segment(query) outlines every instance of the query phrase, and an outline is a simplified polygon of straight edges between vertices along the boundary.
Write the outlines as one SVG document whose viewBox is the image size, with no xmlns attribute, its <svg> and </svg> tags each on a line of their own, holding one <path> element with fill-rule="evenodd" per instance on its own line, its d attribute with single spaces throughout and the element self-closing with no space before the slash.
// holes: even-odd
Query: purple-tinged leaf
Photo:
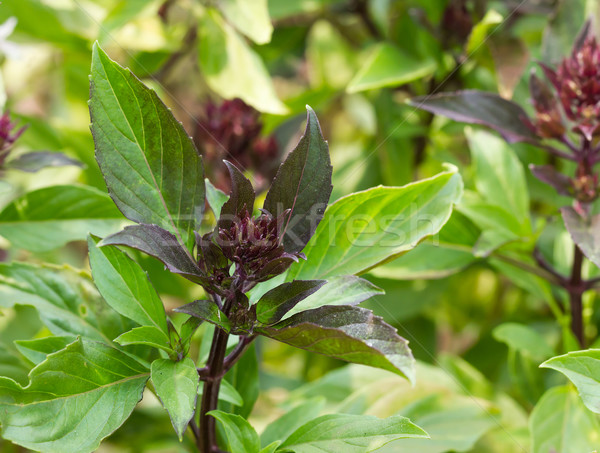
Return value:
<svg viewBox="0 0 600 453">
<path fill-rule="evenodd" d="M 44 168 L 50 167 L 73 166 L 84 167 L 82 163 L 63 154 L 58 152 L 42 151 L 36 151 L 19 155 L 19 156 L 6 162 L 4 166 L 7 169 L 14 169 L 27 172 L 36 172 Z"/>
<path fill-rule="evenodd" d="M 413 383 L 415 375 L 415 362 L 406 340 L 398 335 L 396 329 L 384 322 L 382 318 L 376 316 L 369 310 L 352 306 L 325 306 L 301 312 L 273 326 L 257 326 L 254 332 L 299 348 L 353 363 L 357 363 L 387 370 L 406 377 Z"/>
<path fill-rule="evenodd" d="M 120 245 L 130 247 L 141 251 L 162 261 L 170 272 L 179 274 L 195 282 L 200 283 L 204 282 L 200 269 L 186 248 L 180 244 L 176 237 L 171 233 L 155 225 L 138 224 L 140 225 L 127 226 L 121 231 L 105 238 L 99 243 L 99 247 L 107 245 Z"/>
<path fill-rule="evenodd" d="M 229 171 L 231 179 L 231 193 L 226 203 L 222 206 L 218 223 L 219 228 L 227 229 L 232 226 L 234 219 L 241 217 L 246 209 L 252 215 L 255 197 L 255 193 L 251 183 L 235 165 L 225 160 L 224 162 Z"/>
<path fill-rule="evenodd" d="M 517 104 L 502 98 L 492 93 L 488 93 L 475 90 L 468 90 L 452 93 L 443 93 L 435 95 L 418 97 L 411 99 L 410 104 L 435 114 L 446 116 L 454 120 L 474 124 L 485 125 L 499 132 L 508 143 L 523 142 L 538 143 L 539 139 L 529 127 L 530 121 L 525 111 Z"/>
<path fill-rule="evenodd" d="M 226 315 L 222 312 L 214 301 L 206 300 L 196 300 L 196 301 L 174 309 L 173 311 L 187 314 L 196 318 L 198 318 L 213 324 L 221 328 L 229 333 L 231 329 L 231 324 Z"/>
<path fill-rule="evenodd" d="M 552 165 L 547 165 L 539 166 L 530 164 L 529 167 L 533 175 L 539 180 L 555 188 L 558 194 L 566 196 L 573 196 L 573 189 L 570 178 L 558 171 Z"/>
<path fill-rule="evenodd" d="M 269 291 L 261 297 L 256 306 L 256 310 L 257 320 L 265 325 L 272 325 L 280 321 L 286 313 L 303 300 L 320 289 L 326 282 L 325 280 L 295 280 L 287 283 L 284 283 Z"/>
<path fill-rule="evenodd" d="M 307 123 L 305 133 L 294 150 L 288 156 L 279 169 L 265 199 L 264 208 L 276 217 L 289 208 L 290 213 L 283 227 L 283 244 L 286 251 L 291 253 L 301 251 L 312 236 L 318 224 L 322 218 L 332 190 L 331 178 L 332 170 L 327 142 L 323 138 L 318 120 L 313 110 L 307 106 Z"/>
<path fill-rule="evenodd" d="M 593 215 L 585 219 L 571 207 L 562 207 L 561 212 L 565 226 L 575 244 L 579 247 L 585 256 L 596 265 L 600 267 L 600 214 Z"/>
</svg>

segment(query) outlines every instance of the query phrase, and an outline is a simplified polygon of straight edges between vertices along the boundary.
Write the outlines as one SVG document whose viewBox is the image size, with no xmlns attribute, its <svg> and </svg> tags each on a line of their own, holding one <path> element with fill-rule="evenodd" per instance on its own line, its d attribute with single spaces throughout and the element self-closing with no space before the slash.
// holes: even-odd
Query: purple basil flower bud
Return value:
<svg viewBox="0 0 600 453">
<path fill-rule="evenodd" d="M 536 111 L 536 118 L 534 124 L 534 130 L 540 136 L 546 138 L 559 138 L 563 136 L 566 130 L 563 120 L 558 101 L 548 86 L 534 74 L 531 74 L 530 81 L 530 90 L 533 105 Z"/>
<path fill-rule="evenodd" d="M 286 253 L 282 243 L 282 229 L 283 221 L 289 213 L 288 210 L 276 218 L 266 211 L 254 219 L 246 209 L 238 218 L 234 220 L 232 226 L 226 229 L 218 229 L 218 241 L 224 256 L 236 264 L 236 270 L 243 279 L 254 284 L 271 278 L 286 271 L 292 263 L 305 256 L 301 253 Z"/>
<path fill-rule="evenodd" d="M 14 130 L 16 127 L 16 122 L 12 122 L 9 112 L 5 112 L 0 118 L 0 153 L 2 153 L 1 161 L 3 162 L 7 154 L 9 154 L 4 152 L 9 150 L 18 138 L 22 135 L 26 128 L 26 126 L 22 127 L 15 132 Z"/>
</svg>

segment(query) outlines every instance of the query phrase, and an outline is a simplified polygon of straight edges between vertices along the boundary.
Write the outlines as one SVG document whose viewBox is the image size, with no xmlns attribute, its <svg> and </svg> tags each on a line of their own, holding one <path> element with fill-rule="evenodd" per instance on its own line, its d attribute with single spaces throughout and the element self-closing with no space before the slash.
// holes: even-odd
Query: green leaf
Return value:
<svg viewBox="0 0 600 453">
<path fill-rule="evenodd" d="M 149 375 L 147 370 L 127 355 L 104 344 L 80 338 L 63 350 L 50 355 L 30 372 L 30 384 L 24 388 L 9 378 L 0 378 L 0 422 L 2 426 L 2 437 L 26 448 L 49 453 L 80 452 L 91 452 L 96 450 L 102 440 L 116 430 L 129 416 L 142 397 L 142 393 Z"/>
<path fill-rule="evenodd" d="M 455 168 L 430 178 L 401 187 L 377 187 L 341 198 L 328 208 L 323 219 L 319 225 L 313 239 L 304 250 L 307 260 L 293 265 L 288 273 L 288 278 L 311 279 L 327 278 L 335 276 L 361 273 L 401 255 L 414 247 L 427 236 L 436 235 L 450 216 L 454 204 L 459 200 L 462 193 L 462 181 Z"/>
<path fill-rule="evenodd" d="M 223 0 L 219 5 L 226 19 L 236 27 L 241 32 L 258 44 L 265 44 L 269 42 L 273 31 L 273 27 L 270 20 L 267 4 L 267 0 L 255 0 L 251 1 L 241 0 Z"/>
<path fill-rule="evenodd" d="M 223 18 L 214 8 L 208 8 L 202 18 L 199 27 L 199 62 L 205 79 L 210 88 L 225 99 L 240 98 L 260 111 L 275 114 L 282 114 L 287 112 L 287 107 L 278 99 L 270 76 L 261 59 Z M 239 76 L 244 73 L 244 77 Z"/>
<path fill-rule="evenodd" d="M 230 383 L 225 379 L 221 381 L 218 398 L 221 401 L 226 402 L 239 407 L 243 406 L 244 402 L 242 397 L 240 394 L 231 383 Z M 200 386 L 198 390 L 198 394 L 200 397 L 203 393 L 203 386 Z"/>
<path fill-rule="evenodd" d="M 289 209 L 290 213 L 285 221 L 283 229 L 283 245 L 287 252 L 300 252 L 310 239 L 322 218 L 332 190 L 331 178 L 332 170 L 327 142 L 323 138 L 318 120 L 313 110 L 307 106 L 307 121 L 305 133 L 295 148 L 281 165 L 265 199 L 264 208 L 274 216 L 279 216 Z"/>
<path fill-rule="evenodd" d="M 227 201 L 229 197 L 222 191 L 218 189 L 206 178 L 205 180 L 206 192 L 206 198 L 209 205 L 214 214 L 217 219 L 219 215 L 223 206 Z"/>
<path fill-rule="evenodd" d="M 96 147 L 96 156 L 112 198 L 126 217 L 138 223 L 155 224 L 173 233 L 181 243 L 191 248 L 195 240 L 193 232 L 199 228 L 205 203 L 204 174 L 201 158 L 191 139 L 181 125 L 153 91 L 148 88 L 131 73 L 113 61 L 95 44 L 93 49 L 90 100 L 91 127 Z"/>
<path fill-rule="evenodd" d="M 528 117 L 526 113 L 518 104 L 504 99 L 494 94 L 475 90 L 467 90 L 454 93 L 444 93 L 410 99 L 410 104 L 438 115 L 442 115 L 454 120 L 468 123 L 485 125 L 497 131 L 510 143 L 523 141 L 537 143 L 539 139 L 526 124 Z"/>
<path fill-rule="evenodd" d="M 218 228 L 228 229 L 233 225 L 234 219 L 241 218 L 245 210 L 251 215 L 253 211 L 255 197 L 255 193 L 251 183 L 235 165 L 225 160 L 224 162 L 228 169 L 231 180 L 231 193 L 228 200 L 222 206 L 219 217 Z"/>
<path fill-rule="evenodd" d="M 22 154 L 15 158 L 10 160 L 4 164 L 4 168 L 10 169 L 14 169 L 27 172 L 36 172 L 44 168 L 52 167 L 73 166 L 83 167 L 82 163 L 63 154 L 58 152 L 40 151 L 35 151 Z"/>
<path fill-rule="evenodd" d="M 260 445 L 259 436 L 251 425 L 242 417 L 238 415 L 230 414 L 218 410 L 214 410 L 207 413 L 222 423 L 225 429 L 227 440 L 227 450 L 231 453 L 258 453 L 260 449 Z"/>
<path fill-rule="evenodd" d="M 475 175 L 475 182 L 477 190 L 482 197 L 488 202 L 504 209 L 507 216 L 511 216 L 520 227 L 520 231 L 513 232 L 525 236 L 531 233 L 529 201 L 528 189 L 523 166 L 510 146 L 489 132 L 481 131 L 467 130 L 467 136 L 471 152 Z"/>
<path fill-rule="evenodd" d="M 582 351 L 570 352 L 564 355 L 554 357 L 541 364 L 540 367 L 553 369 L 562 373 L 570 379 L 577 388 L 582 399 L 587 408 L 596 413 L 600 414 L 600 350 L 596 349 L 590 349 Z"/>
<path fill-rule="evenodd" d="M 597 449 L 600 432 L 600 426 L 595 415 L 587 410 L 573 389 L 566 387 L 554 387 L 547 391 L 538 402 L 531 415 L 529 423 L 532 443 L 531 453 L 548 453 L 553 452 L 568 453 L 591 452 Z"/>
<path fill-rule="evenodd" d="M 120 335 L 120 336 L 114 339 L 115 342 L 122 346 L 137 344 L 141 344 L 165 350 L 169 353 L 173 353 L 169 338 L 162 330 L 154 326 L 141 326 L 133 329 Z"/>
<path fill-rule="evenodd" d="M 151 366 L 151 379 L 156 391 L 157 395 L 170 416 L 173 426 L 181 441 L 184 433 L 195 412 L 199 383 L 199 376 L 194 362 L 189 358 L 185 358 L 177 363 L 167 359 L 159 359 L 154 361 Z"/>
<path fill-rule="evenodd" d="M 389 86 L 397 86 L 405 84 L 433 74 L 437 67 L 436 60 L 429 58 L 422 60 L 418 60 L 402 51 L 395 46 L 391 44 L 383 42 L 376 45 L 369 57 L 347 86 L 347 92 L 352 93 Z"/>
<path fill-rule="evenodd" d="M 544 337 L 530 327 L 521 324 L 513 323 L 504 323 L 493 329 L 492 335 L 495 339 L 506 344 L 511 348 L 527 355 L 534 360 L 541 361 L 555 354 L 553 348 L 549 346 Z"/>
<path fill-rule="evenodd" d="M 256 305 L 256 315 L 259 322 L 265 325 L 271 325 L 280 321 L 284 315 L 296 306 L 300 302 L 319 290 L 326 282 L 325 280 L 295 280 L 291 282 L 284 283 L 269 291 L 260 298 Z"/>
<path fill-rule="evenodd" d="M 300 427 L 281 444 L 279 448 L 290 450 L 296 453 L 324 452 L 331 453 L 345 452 L 350 453 L 364 453 L 373 451 L 394 440 L 404 438 L 428 438 L 427 433 L 404 417 L 394 416 L 383 419 L 367 415 L 332 414 L 319 417 Z"/>
<path fill-rule="evenodd" d="M 10 241 L 14 247 L 37 252 L 43 252 L 54 249 L 74 240 L 84 240 L 90 232 L 101 235 L 109 234 L 119 229 L 124 222 L 124 218 L 107 195 L 91 187 L 77 186 L 53 186 L 32 191 L 14 200 L 0 212 L 0 234 Z"/>
<path fill-rule="evenodd" d="M 384 322 L 382 318 L 373 315 L 372 311 L 357 307 L 343 305 L 341 306 L 326 306 L 298 313 L 293 316 L 270 327 L 260 325 L 255 328 L 255 332 L 292 346 L 346 361 L 384 369 L 406 377 L 412 382 L 414 378 L 414 360 L 408 346 L 408 342 L 397 334 L 396 329 Z"/>
<path fill-rule="evenodd" d="M 226 315 L 222 312 L 214 301 L 210 300 L 197 300 L 191 303 L 175 308 L 174 311 L 180 313 L 184 313 L 211 323 L 221 328 L 227 332 L 231 331 L 231 325 L 229 320 Z"/>
<path fill-rule="evenodd" d="M 141 251 L 162 261 L 170 272 L 179 274 L 193 281 L 199 281 L 201 272 L 198 266 L 188 250 L 178 242 L 175 236 L 169 232 L 155 225 L 141 225 L 127 226 L 121 231 L 104 238 L 98 245 L 102 247 L 109 245 L 121 245 L 133 248 Z"/>
<path fill-rule="evenodd" d="M 579 214 L 571 207 L 562 207 L 561 212 L 564 223 L 574 243 L 577 244 L 585 256 L 596 265 L 600 267 L 600 214 L 583 217 Z"/>
<path fill-rule="evenodd" d="M 161 300 L 143 269 L 124 252 L 115 247 L 97 247 L 100 239 L 91 235 L 88 239 L 89 256 L 93 279 L 96 286 L 107 303 L 120 314 L 129 318 L 143 326 L 153 326 L 160 330 L 166 335 L 167 331 L 166 314 Z"/>
<path fill-rule="evenodd" d="M 63 349 L 76 340 L 76 338 L 72 336 L 50 336 L 48 337 L 29 340 L 18 340 L 14 342 L 17 349 L 23 356 L 36 365 L 37 365 L 45 360 L 48 354 L 54 353 Z"/>
<path fill-rule="evenodd" d="M 38 266 L 15 262 L 10 264 L 0 263 L 0 305 L 8 307 L 18 304 L 34 306 L 38 312 L 42 321 L 54 335 L 81 335 L 88 338 L 112 344 L 112 339 L 135 326 L 130 320 L 121 316 L 104 302 L 94 286 L 90 277 L 69 267 Z"/>
<path fill-rule="evenodd" d="M 315 293 L 310 295 L 301 301 L 285 314 L 281 319 L 286 319 L 297 313 L 327 305 L 356 305 L 376 295 L 382 295 L 384 291 L 365 279 L 354 276 L 340 276 L 331 278 Z"/>
<path fill-rule="evenodd" d="M 261 435 L 261 445 L 265 447 L 270 444 L 285 439 L 304 424 L 317 417 L 325 405 L 326 400 L 322 397 L 318 397 L 309 399 L 298 405 L 276 419 L 267 426 Z"/>
</svg>

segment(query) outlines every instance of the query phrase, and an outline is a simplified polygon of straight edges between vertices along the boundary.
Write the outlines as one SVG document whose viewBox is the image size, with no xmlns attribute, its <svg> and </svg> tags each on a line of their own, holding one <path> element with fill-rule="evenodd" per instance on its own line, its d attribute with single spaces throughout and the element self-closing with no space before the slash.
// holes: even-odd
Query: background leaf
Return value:
<svg viewBox="0 0 600 453">
<path fill-rule="evenodd" d="M 264 44 L 270 42 L 273 29 L 269 16 L 267 5 L 267 0 L 257 0 L 250 2 L 242 0 L 226 0 L 218 4 L 227 20 L 231 23 L 241 32 L 258 44 Z"/>
</svg>

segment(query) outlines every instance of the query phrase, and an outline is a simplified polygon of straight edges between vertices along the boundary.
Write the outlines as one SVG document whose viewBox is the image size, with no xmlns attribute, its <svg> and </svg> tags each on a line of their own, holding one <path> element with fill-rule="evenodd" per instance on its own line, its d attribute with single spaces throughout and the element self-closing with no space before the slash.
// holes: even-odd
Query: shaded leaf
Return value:
<svg viewBox="0 0 600 453">
<path fill-rule="evenodd" d="M 10 241 L 14 247 L 21 248 L 35 252 L 42 252 L 54 249 L 74 240 L 84 240 L 90 232 L 99 235 L 111 234 L 122 226 L 124 219 L 107 195 L 91 187 L 77 186 L 53 186 L 32 191 L 14 200 L 0 212 L 0 234 Z"/>
<path fill-rule="evenodd" d="M 570 352 L 564 355 L 551 358 L 540 365 L 541 368 L 548 368 L 553 369 L 562 373 L 570 379 L 577 388 L 582 399 L 587 408 L 600 415 L 600 350 L 594 349 L 589 350 Z"/>
<path fill-rule="evenodd" d="M 141 326 L 133 329 L 120 335 L 120 336 L 114 339 L 115 342 L 122 346 L 137 344 L 145 345 L 165 350 L 169 353 L 173 353 L 169 338 L 162 330 L 154 326 Z"/>
<path fill-rule="evenodd" d="M 226 413 L 222 411 L 214 410 L 207 413 L 219 421 L 224 427 L 227 440 L 227 451 L 234 453 L 258 453 L 260 446 L 259 436 L 251 425 L 242 417 L 238 415 Z"/>
<path fill-rule="evenodd" d="M 82 163 L 63 154 L 58 152 L 39 151 L 22 154 L 15 158 L 8 161 L 4 166 L 6 169 L 14 169 L 29 172 L 36 172 L 44 168 L 50 167 L 73 166 L 83 167 Z"/>
<path fill-rule="evenodd" d="M 510 143 L 525 141 L 535 143 L 539 142 L 537 136 L 527 127 L 528 117 L 524 110 L 517 104 L 490 93 L 473 90 L 467 90 L 454 93 L 445 93 L 411 99 L 410 103 L 416 107 L 426 110 L 435 114 L 446 116 L 454 120 L 468 123 L 485 125 L 497 131 Z"/>
<path fill-rule="evenodd" d="M 198 281 L 201 277 L 201 273 L 199 268 L 188 250 L 179 243 L 174 235 L 167 231 L 155 225 L 141 225 L 127 226 L 121 231 L 105 238 L 97 245 L 100 247 L 111 245 L 121 245 L 133 248 L 141 251 L 162 261 L 170 272 L 180 274 L 193 281 Z"/>
<path fill-rule="evenodd" d="M 281 444 L 280 448 L 292 451 L 296 453 L 308 453 L 317 451 L 332 453 L 344 452 L 353 453 L 364 453 L 373 451 L 394 440 L 404 438 L 428 438 L 427 433 L 404 417 L 394 416 L 383 419 L 368 415 L 331 414 L 319 417 L 300 427 Z"/>
<path fill-rule="evenodd" d="M 592 215 L 588 218 L 584 218 L 571 207 L 562 207 L 561 212 L 565 226 L 569 233 L 574 243 L 578 245 L 581 250 L 588 259 L 598 266 L 600 266 L 600 214 Z"/>
<path fill-rule="evenodd" d="M 96 286 L 107 303 L 120 314 L 129 318 L 143 326 L 153 326 L 160 330 L 166 335 L 167 331 L 166 313 L 161 300 L 144 270 L 124 252 L 114 247 L 97 247 L 100 239 L 91 235 L 88 239 L 89 256 L 93 279 Z"/>
<path fill-rule="evenodd" d="M 218 399 L 221 401 L 229 403 L 235 406 L 241 407 L 244 403 L 242 397 L 232 384 L 228 380 L 222 380 L 220 385 Z M 203 386 L 201 385 L 198 389 L 198 394 L 200 397 L 203 393 Z"/>
<path fill-rule="evenodd" d="M 148 88 L 131 73 L 113 61 L 95 44 L 93 49 L 90 100 L 91 129 L 94 136 L 96 155 L 110 194 L 116 204 L 126 217 L 138 223 L 155 224 L 173 233 L 181 243 L 191 247 L 194 241 L 194 231 L 199 228 L 205 203 L 204 174 L 201 158 L 192 141 L 181 125 L 153 91 Z M 128 183 L 134 178 L 135 184 Z"/>
<path fill-rule="evenodd" d="M 551 186 L 556 190 L 558 194 L 571 197 L 573 194 L 573 190 L 570 178 L 558 171 L 552 165 L 536 165 L 530 164 L 529 167 L 534 176 L 541 181 Z"/>
<path fill-rule="evenodd" d="M 227 332 L 229 332 L 231 328 L 230 322 L 226 315 L 222 312 L 214 301 L 210 300 L 197 300 L 193 302 L 173 309 L 175 312 L 184 313 L 211 323 L 221 328 Z"/>
<path fill-rule="evenodd" d="M 256 305 L 256 310 L 257 320 L 264 325 L 271 325 L 276 323 L 282 319 L 284 315 L 297 305 L 301 301 L 319 290 L 326 282 L 325 280 L 295 280 L 291 282 L 284 283 L 269 291 L 260 298 Z"/>
<path fill-rule="evenodd" d="M 497 340 L 506 344 L 511 348 L 527 355 L 534 360 L 540 361 L 552 356 L 554 352 L 553 348 L 549 346 L 545 339 L 537 332 L 530 327 L 521 324 L 513 323 L 504 323 L 493 329 L 492 336 Z"/>
<path fill-rule="evenodd" d="M 3 438 L 30 449 L 51 453 L 78 452 L 90 452 L 96 450 L 102 440 L 116 430 L 129 416 L 142 397 L 142 393 L 149 375 L 147 370 L 124 353 L 100 343 L 80 338 L 63 350 L 52 354 L 30 372 L 30 385 L 22 387 L 10 378 L 0 378 L 0 419 Z"/>
<path fill-rule="evenodd" d="M 318 397 L 309 399 L 293 408 L 269 424 L 261 434 L 261 445 L 265 447 L 270 444 L 278 441 L 281 442 L 306 423 L 316 418 L 324 407 L 326 400 L 322 397 Z"/>
<path fill-rule="evenodd" d="M 403 52 L 395 46 L 389 43 L 384 42 L 376 44 L 369 57 L 349 83 L 346 89 L 348 93 L 354 93 L 389 86 L 397 86 L 405 84 L 433 74 L 437 67 L 436 61 L 430 58 L 419 60 Z"/>
<path fill-rule="evenodd" d="M 240 98 L 259 111 L 276 114 L 286 113 L 287 107 L 278 99 L 270 76 L 261 59 L 223 18 L 214 8 L 208 8 L 202 18 L 199 29 L 199 62 L 205 79 L 210 88 L 226 99 Z"/>
<path fill-rule="evenodd" d="M 449 218 L 454 204 L 460 199 L 462 192 L 462 181 L 455 168 L 430 178 L 401 187 L 377 187 L 343 197 L 329 207 L 313 238 L 304 250 L 307 260 L 293 265 L 288 274 L 288 279 L 294 278 L 311 279 L 361 273 L 397 257 L 413 248 L 426 237 L 437 233 Z"/>
<path fill-rule="evenodd" d="M 283 228 L 283 244 L 286 252 L 298 252 L 302 250 L 313 234 L 322 218 L 332 190 L 331 178 L 332 170 L 327 142 L 323 138 L 318 120 L 313 110 L 307 106 L 307 121 L 305 133 L 295 148 L 281 165 L 265 199 L 264 208 L 274 216 L 278 216 L 288 209 L 291 209 Z"/>
<path fill-rule="evenodd" d="M 251 183 L 242 173 L 237 167 L 228 161 L 223 161 L 228 169 L 231 180 L 231 193 L 228 200 L 224 203 L 221 209 L 218 224 L 218 228 L 227 229 L 232 226 L 234 219 L 240 218 L 246 209 L 250 215 L 252 215 L 255 197 L 255 193 Z"/>
<path fill-rule="evenodd" d="M 199 376 L 194 362 L 189 358 L 184 358 L 183 360 L 176 362 L 166 359 L 159 359 L 154 361 L 151 366 L 151 379 L 156 391 L 158 397 L 169 414 L 172 423 L 181 441 L 189 422 L 194 415 L 196 406 L 197 395 L 199 384 Z"/>
<path fill-rule="evenodd" d="M 376 316 L 369 310 L 351 306 L 324 306 L 319 308 L 301 312 L 271 327 L 257 325 L 255 332 L 298 348 L 304 349 L 353 363 L 357 363 L 387 370 L 414 380 L 414 360 L 408 346 L 408 342 L 397 334 L 396 329 L 384 322 L 382 318 Z"/>
</svg>

